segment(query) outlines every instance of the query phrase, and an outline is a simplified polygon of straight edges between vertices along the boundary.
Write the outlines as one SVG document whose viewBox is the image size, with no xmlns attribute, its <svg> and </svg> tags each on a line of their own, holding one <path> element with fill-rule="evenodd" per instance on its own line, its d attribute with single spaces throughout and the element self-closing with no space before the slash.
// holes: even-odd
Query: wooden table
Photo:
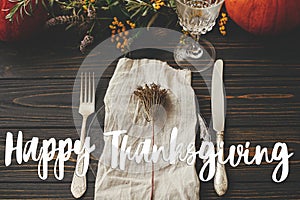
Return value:
<svg viewBox="0 0 300 200">
<path fill-rule="evenodd" d="M 225 60 L 224 76 L 227 96 L 227 102 L 226 147 L 251 141 L 251 150 L 257 144 L 272 148 L 275 142 L 284 142 L 288 144 L 289 151 L 295 153 L 290 162 L 290 171 L 289 176 L 285 182 L 277 184 L 272 181 L 271 176 L 275 164 L 263 164 L 259 166 L 246 166 L 242 164 L 235 168 L 227 166 L 229 181 L 229 190 L 223 199 L 300 199 L 299 183 L 300 177 L 300 95 L 300 46 L 299 29 L 283 36 L 262 38 L 253 36 L 245 32 L 232 23 L 228 29 L 228 34 L 225 38 L 218 33 L 217 28 L 204 37 L 214 44 L 217 52 L 217 57 Z M 21 44 L 10 44 L 0 43 L 0 155 L 0 199 L 73 199 L 70 190 L 70 184 L 75 165 L 75 157 L 65 164 L 65 178 L 61 181 L 56 180 L 53 175 L 53 161 L 49 167 L 49 178 L 43 181 L 38 178 L 37 171 L 37 163 L 32 161 L 18 165 L 14 154 L 12 164 L 7 168 L 4 164 L 5 140 L 7 130 L 16 134 L 18 130 L 22 130 L 24 134 L 24 143 L 35 136 L 41 139 L 48 139 L 52 137 L 63 139 L 70 137 L 75 140 L 78 136 L 74 126 L 72 115 L 71 99 L 74 79 L 78 69 L 85 56 L 78 51 L 76 45 L 79 39 L 67 39 L 71 34 L 53 32 Z M 218 199 L 213 187 L 213 182 L 201 183 L 201 199 Z M 88 189 L 83 199 L 93 199 L 95 177 L 90 171 L 88 177 Z M 208 101 L 208 97 L 201 93 L 205 87 L 201 81 L 193 80 L 193 86 L 200 100 Z M 206 107 L 201 110 L 206 118 L 210 118 L 210 108 Z"/>
</svg>

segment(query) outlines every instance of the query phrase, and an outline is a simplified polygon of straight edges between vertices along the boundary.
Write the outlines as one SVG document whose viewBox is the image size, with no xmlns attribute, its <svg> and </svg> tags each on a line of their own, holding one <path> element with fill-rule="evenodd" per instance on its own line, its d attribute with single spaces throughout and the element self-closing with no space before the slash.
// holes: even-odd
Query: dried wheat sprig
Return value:
<svg viewBox="0 0 300 200">
<path fill-rule="evenodd" d="M 46 27 L 50 27 L 58 25 L 61 25 L 66 24 L 64 25 L 73 24 L 77 24 L 81 23 L 85 21 L 85 17 L 82 15 L 67 16 L 61 15 L 63 16 L 59 16 L 49 19 L 46 23 Z"/>
<path fill-rule="evenodd" d="M 154 144 L 154 116 L 158 109 L 157 105 L 164 105 L 167 97 L 168 90 L 166 89 L 161 88 L 158 84 L 153 83 L 149 85 L 145 84 L 142 88 L 142 86 L 138 86 L 134 93 L 138 98 L 138 105 L 141 103 L 144 109 L 146 122 L 147 121 L 152 123 L 152 147 Z M 152 167 L 151 186 L 151 191 L 150 200 L 153 200 L 155 186 L 154 185 L 155 181 L 154 180 L 154 163 L 152 163 Z M 135 120 L 136 115 L 135 113 L 134 120 Z M 136 109 L 136 113 L 137 111 L 139 109 Z"/>
<path fill-rule="evenodd" d="M 160 85 L 153 83 L 149 85 L 145 84 L 142 88 L 142 86 L 137 87 L 137 88 L 134 92 L 134 93 L 139 99 L 144 109 L 145 113 L 145 119 L 149 122 L 153 120 L 153 115 L 156 110 L 154 108 L 155 105 L 162 105 L 165 103 L 168 90 L 166 89 L 161 88 Z"/>
<path fill-rule="evenodd" d="M 87 15 L 86 16 L 82 14 L 80 15 L 63 15 L 51 18 L 46 22 L 46 26 L 47 28 L 58 25 L 71 25 L 90 24 L 96 17 L 96 12 L 95 8 L 91 7 L 89 7 L 87 11 Z"/>
</svg>

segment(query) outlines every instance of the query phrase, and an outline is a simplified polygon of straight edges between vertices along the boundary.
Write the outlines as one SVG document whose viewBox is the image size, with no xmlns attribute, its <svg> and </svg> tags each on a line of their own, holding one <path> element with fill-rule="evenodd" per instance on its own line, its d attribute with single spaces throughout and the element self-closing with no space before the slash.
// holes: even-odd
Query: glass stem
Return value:
<svg viewBox="0 0 300 200">
<path fill-rule="evenodd" d="M 190 44 L 190 46 L 187 50 L 186 52 L 188 57 L 195 59 L 199 59 L 203 55 L 203 51 L 199 43 L 200 35 L 201 34 L 190 34 L 192 37 L 194 41 Z"/>
<path fill-rule="evenodd" d="M 192 49 L 195 51 L 199 51 L 199 47 L 200 49 L 199 44 L 200 34 L 191 34 L 192 38 L 197 42 L 193 42 L 192 45 Z"/>
<path fill-rule="evenodd" d="M 200 36 L 200 34 L 191 34 L 193 38 L 196 42 L 199 42 Z"/>
</svg>

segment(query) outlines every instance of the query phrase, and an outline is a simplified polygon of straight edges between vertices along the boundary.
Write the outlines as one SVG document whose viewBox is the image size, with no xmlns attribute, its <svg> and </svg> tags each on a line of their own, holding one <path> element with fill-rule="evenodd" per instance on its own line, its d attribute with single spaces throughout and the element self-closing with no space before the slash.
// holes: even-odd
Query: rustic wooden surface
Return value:
<svg viewBox="0 0 300 200">
<path fill-rule="evenodd" d="M 204 37 L 215 45 L 218 58 L 224 59 L 225 65 L 224 73 L 227 98 L 227 110 L 226 147 L 251 140 L 252 146 L 259 144 L 271 148 L 276 141 L 287 142 L 290 151 L 296 152 L 290 162 L 290 174 L 286 181 L 280 184 L 272 183 L 271 176 L 275 164 L 263 164 L 259 166 L 246 166 L 242 164 L 235 168 L 227 166 L 229 181 L 229 189 L 226 195 L 221 198 L 217 196 L 213 189 L 212 181 L 201 184 L 201 199 L 300 199 L 300 157 L 298 153 L 300 149 L 300 51 L 299 29 L 280 37 L 269 37 L 265 38 L 252 36 L 242 30 L 232 23 L 228 29 L 228 35 L 223 37 L 215 30 Z M 19 166 L 14 158 L 11 166 L 4 167 L 5 136 L 7 131 L 16 132 L 21 129 L 24 134 L 24 142 L 36 136 L 43 140 L 53 137 L 60 139 L 70 137 L 74 140 L 78 138 L 73 122 L 71 100 L 74 79 L 78 69 L 85 56 L 79 53 L 75 44 L 79 41 L 75 39 L 64 40 L 69 36 L 67 32 L 61 35 L 53 33 L 19 44 L 10 44 L 0 43 L 0 179 L 0 199 L 73 199 L 70 190 L 70 184 L 75 165 L 75 159 L 71 159 L 65 166 L 65 178 L 61 181 L 56 180 L 53 175 L 53 161 L 49 167 L 49 178 L 43 181 L 38 178 L 37 171 L 37 163 L 30 161 Z M 201 110 L 206 119 L 210 117 L 209 98 L 205 92 L 205 85 L 201 79 L 194 77 L 193 86 L 202 105 Z M 95 176 L 89 171 L 88 178 L 88 189 L 83 199 L 93 199 Z"/>
</svg>

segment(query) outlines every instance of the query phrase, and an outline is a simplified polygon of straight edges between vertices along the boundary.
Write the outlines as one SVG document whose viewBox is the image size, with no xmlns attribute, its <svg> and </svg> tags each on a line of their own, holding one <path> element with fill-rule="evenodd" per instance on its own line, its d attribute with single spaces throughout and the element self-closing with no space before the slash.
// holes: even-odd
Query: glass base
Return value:
<svg viewBox="0 0 300 200">
<path fill-rule="evenodd" d="M 183 68 L 187 68 L 193 71 L 202 72 L 212 67 L 216 58 L 215 48 L 213 46 L 210 42 L 202 38 L 199 39 L 197 43 L 192 37 L 184 35 L 181 39 L 179 44 L 176 47 L 174 51 L 174 57 L 175 61 L 179 66 Z"/>
</svg>

